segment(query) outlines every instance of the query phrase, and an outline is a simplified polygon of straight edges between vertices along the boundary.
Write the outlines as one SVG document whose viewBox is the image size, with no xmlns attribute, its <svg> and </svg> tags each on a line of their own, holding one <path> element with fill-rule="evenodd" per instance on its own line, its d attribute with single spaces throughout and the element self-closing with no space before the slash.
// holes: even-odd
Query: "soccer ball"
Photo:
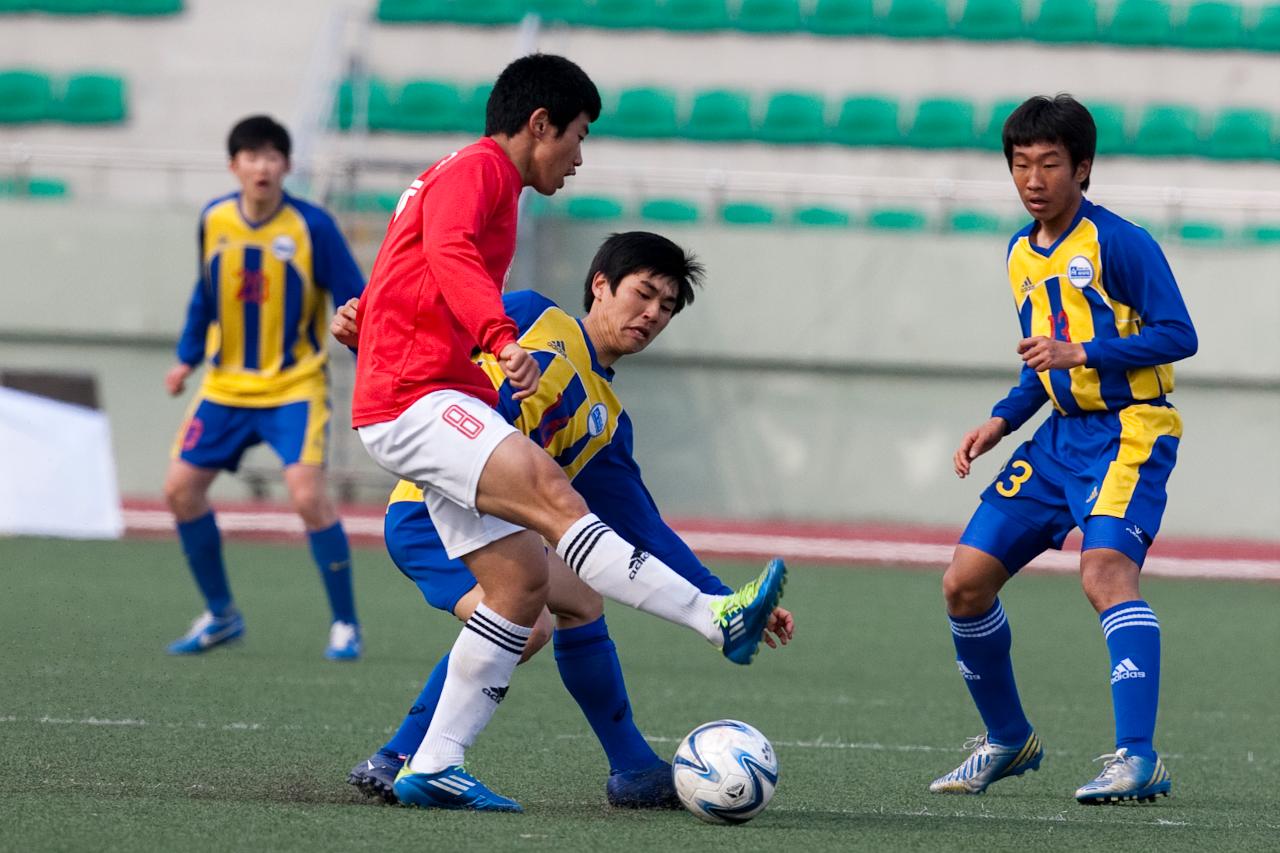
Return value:
<svg viewBox="0 0 1280 853">
<path fill-rule="evenodd" d="M 697 817 L 709 823 L 726 824 L 744 823 L 763 811 L 773 796 L 779 773 L 776 753 L 766 737 L 750 725 L 734 720 L 721 720 L 701 725 L 688 734 L 680 744 L 673 760 L 673 780 L 678 796 L 685 807 Z"/>
</svg>

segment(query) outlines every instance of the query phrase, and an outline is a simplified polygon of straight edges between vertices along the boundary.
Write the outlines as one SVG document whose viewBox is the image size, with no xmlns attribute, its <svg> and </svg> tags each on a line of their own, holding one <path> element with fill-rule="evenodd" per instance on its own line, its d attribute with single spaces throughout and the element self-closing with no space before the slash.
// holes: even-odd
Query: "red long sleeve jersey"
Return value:
<svg viewBox="0 0 1280 853">
<path fill-rule="evenodd" d="M 518 200 L 523 181 L 507 154 L 491 139 L 485 138 L 436 163 L 411 184 L 400 199 L 360 303 L 358 356 L 351 419 L 355 427 L 394 420 L 420 397 L 437 390 L 456 389 L 495 405 L 497 398 L 492 382 L 470 358 L 477 347 L 494 354 L 516 341 L 517 326 L 505 315 L 501 298 L 504 281 L 515 253 Z"/>
</svg>

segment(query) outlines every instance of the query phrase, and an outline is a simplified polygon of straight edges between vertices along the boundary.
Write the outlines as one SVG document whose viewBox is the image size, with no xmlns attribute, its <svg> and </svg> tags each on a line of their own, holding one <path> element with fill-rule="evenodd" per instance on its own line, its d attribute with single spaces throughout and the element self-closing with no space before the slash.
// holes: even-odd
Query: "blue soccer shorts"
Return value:
<svg viewBox="0 0 1280 853">
<path fill-rule="evenodd" d="M 244 454 L 252 446 L 265 442 L 275 451 L 285 466 L 297 463 L 324 465 L 327 456 L 330 407 L 326 394 L 320 394 L 313 398 L 270 407 L 249 407 L 224 405 L 198 396 L 179 431 L 172 455 L 198 467 L 236 471 Z"/>
<path fill-rule="evenodd" d="M 993 556 L 1012 574 L 1048 548 L 1060 549 L 1069 531 L 1079 526 L 1084 534 L 1082 549 L 1109 548 L 1121 551 L 1141 566 L 1159 528 L 1167 501 L 1166 485 L 1175 463 L 1182 427 L 1178 411 L 1167 405 L 1136 404 L 1115 412 L 1102 412 L 1073 416 L 1052 415 L 1027 442 L 1018 447 L 992 483 L 981 495 L 981 503 L 959 541 Z"/>
<path fill-rule="evenodd" d="M 397 500 L 388 506 L 384 522 L 384 537 L 388 551 L 397 568 L 417 586 L 429 605 L 452 614 L 459 600 L 477 585 L 477 581 L 460 559 L 449 558 L 436 528 L 424 503 L 420 500 Z"/>
</svg>

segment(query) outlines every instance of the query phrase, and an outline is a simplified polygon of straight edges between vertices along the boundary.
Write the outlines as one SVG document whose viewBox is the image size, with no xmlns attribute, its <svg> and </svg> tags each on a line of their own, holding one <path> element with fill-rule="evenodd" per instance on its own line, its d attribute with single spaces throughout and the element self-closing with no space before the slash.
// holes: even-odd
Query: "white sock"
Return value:
<svg viewBox="0 0 1280 853">
<path fill-rule="evenodd" d="M 466 623 L 450 653 L 446 679 L 436 711 L 421 745 L 410 760 L 410 769 L 415 772 L 433 773 L 462 764 L 466 750 L 487 724 L 505 695 L 513 672 L 532 632 L 532 628 L 515 625 L 481 602 Z"/>
<path fill-rule="evenodd" d="M 606 597 L 694 630 L 718 647 L 723 646 L 723 633 L 713 620 L 710 605 L 721 597 L 705 594 L 655 556 L 629 544 L 593 514 L 588 514 L 573 524 L 557 545 L 556 551 L 584 582 Z"/>
</svg>

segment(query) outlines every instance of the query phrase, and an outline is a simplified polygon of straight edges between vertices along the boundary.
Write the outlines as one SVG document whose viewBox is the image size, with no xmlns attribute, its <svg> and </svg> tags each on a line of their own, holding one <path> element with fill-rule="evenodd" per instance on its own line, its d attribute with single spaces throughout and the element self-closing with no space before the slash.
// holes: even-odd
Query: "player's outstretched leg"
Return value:
<svg viewBox="0 0 1280 853">
<path fill-rule="evenodd" d="M 774 558 L 759 576 L 730 595 L 723 597 L 712 606 L 713 615 L 722 632 L 722 649 L 724 656 L 734 663 L 745 665 L 751 663 L 756 654 L 769 618 L 782 596 L 788 572 L 782 559 Z"/>
<path fill-rule="evenodd" d="M 1105 762 L 1102 772 L 1093 780 L 1077 790 L 1075 796 L 1078 802 L 1086 805 L 1117 804 L 1125 801 L 1154 802 L 1157 796 L 1168 796 L 1171 786 L 1171 777 L 1159 756 L 1150 757 L 1128 754 L 1128 748 L 1120 748 L 1114 753 L 1101 756 L 1097 759 Z"/>
<path fill-rule="evenodd" d="M 1044 754 L 1043 748 L 1037 735 L 1033 731 L 1020 746 L 1004 746 L 990 742 L 986 733 L 965 742 L 965 748 L 972 751 L 963 763 L 949 773 L 933 781 L 930 786 L 931 793 L 981 794 L 993 783 L 1001 779 L 1021 775 L 1029 770 L 1038 770 Z"/>
<path fill-rule="evenodd" d="M 412 771 L 407 762 L 396 778 L 394 786 L 396 796 L 402 804 L 420 807 L 459 810 L 510 812 L 523 812 L 522 807 L 515 801 L 495 793 L 459 765 L 432 773 L 420 773 Z"/>
</svg>

